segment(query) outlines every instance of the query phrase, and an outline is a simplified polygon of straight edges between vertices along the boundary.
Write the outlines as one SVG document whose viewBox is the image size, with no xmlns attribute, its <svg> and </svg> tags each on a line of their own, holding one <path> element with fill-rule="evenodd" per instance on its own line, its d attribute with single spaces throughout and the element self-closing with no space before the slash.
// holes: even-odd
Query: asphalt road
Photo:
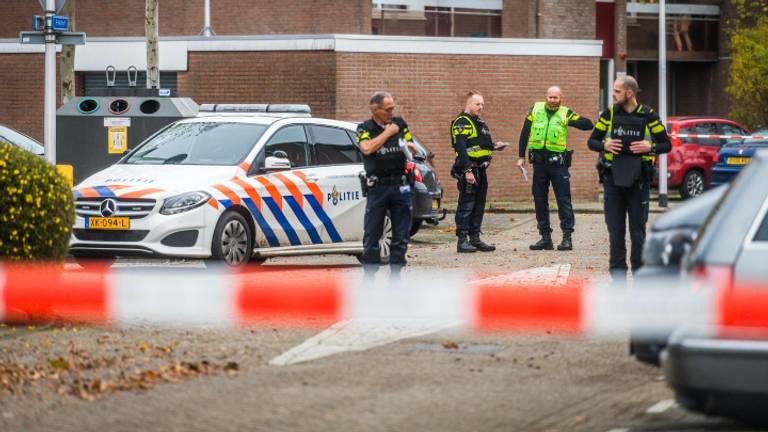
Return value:
<svg viewBox="0 0 768 432">
<path fill-rule="evenodd" d="M 90 328 L 78 326 L 0 327 L 0 431 L 136 431 L 259 430 L 270 431 L 332 430 L 337 431 L 595 431 L 599 432 L 658 431 L 749 431 L 754 429 L 724 420 L 688 413 L 676 405 L 660 371 L 630 359 L 624 340 L 586 340 L 549 335 L 467 334 L 450 327 L 413 329 L 399 328 L 370 329 L 356 323 L 339 323 L 330 329 L 253 328 L 235 331 L 219 329 Z M 576 251 L 531 253 L 526 246 L 534 240 L 535 228 L 531 215 L 488 215 L 485 226 L 487 239 L 500 246 L 496 253 L 457 256 L 450 226 L 423 229 L 415 238 L 408 255 L 412 269 L 476 268 L 493 272 L 554 268 L 567 264 L 569 273 L 604 277 L 608 250 L 601 215 L 577 215 Z M 361 272 L 353 256 L 274 259 L 265 265 L 334 265 L 352 273 Z M 200 266 L 195 262 L 157 262 L 125 261 L 118 265 Z M 337 349 L 335 355 L 312 355 L 320 347 Z"/>
</svg>

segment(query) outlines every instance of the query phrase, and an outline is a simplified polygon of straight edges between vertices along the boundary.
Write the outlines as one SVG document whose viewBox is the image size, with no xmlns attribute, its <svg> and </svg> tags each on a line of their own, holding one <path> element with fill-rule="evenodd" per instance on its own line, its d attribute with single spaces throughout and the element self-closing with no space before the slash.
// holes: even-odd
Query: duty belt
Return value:
<svg viewBox="0 0 768 432">
<path fill-rule="evenodd" d="M 382 186 L 396 186 L 404 185 L 408 184 L 407 180 L 407 176 L 403 174 L 399 175 L 379 176 L 374 174 L 367 177 L 368 181 L 369 187 Z"/>
</svg>

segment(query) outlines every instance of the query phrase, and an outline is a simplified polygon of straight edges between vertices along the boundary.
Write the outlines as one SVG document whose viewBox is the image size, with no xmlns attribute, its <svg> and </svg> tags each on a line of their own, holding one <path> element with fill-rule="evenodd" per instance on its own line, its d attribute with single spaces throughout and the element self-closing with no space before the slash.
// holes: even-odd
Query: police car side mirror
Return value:
<svg viewBox="0 0 768 432">
<path fill-rule="evenodd" d="M 291 164 L 290 160 L 286 157 L 272 156 L 267 156 L 265 159 L 264 171 L 268 171 L 283 170 L 291 168 Z"/>
</svg>

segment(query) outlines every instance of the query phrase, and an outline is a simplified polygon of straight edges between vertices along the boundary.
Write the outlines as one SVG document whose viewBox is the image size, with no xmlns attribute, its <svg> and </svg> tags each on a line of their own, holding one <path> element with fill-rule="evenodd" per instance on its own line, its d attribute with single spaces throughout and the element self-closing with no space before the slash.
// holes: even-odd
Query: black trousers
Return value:
<svg viewBox="0 0 768 432">
<path fill-rule="evenodd" d="M 390 266 L 399 270 L 406 264 L 406 254 L 411 224 L 412 205 L 411 190 L 410 186 L 384 185 L 375 187 L 369 190 L 366 202 L 366 209 L 364 217 L 364 230 L 363 243 L 364 251 L 362 257 L 364 268 L 367 273 L 377 271 L 381 261 L 380 239 L 383 233 L 385 217 L 389 212 L 392 225 L 392 236 L 390 248 Z"/>
<path fill-rule="evenodd" d="M 475 185 L 468 185 L 465 179 L 458 180 L 459 196 L 455 220 L 457 235 L 464 234 L 471 234 L 480 233 L 484 214 L 488 185 L 486 170 L 485 168 L 478 168 L 473 170 L 476 181 Z"/>
<path fill-rule="evenodd" d="M 611 175 L 607 173 L 603 178 L 604 196 L 604 215 L 609 234 L 610 252 L 609 270 L 614 279 L 625 279 L 627 271 L 625 230 L 628 219 L 631 244 L 630 262 L 633 273 L 642 266 L 642 253 L 646 235 L 646 226 L 649 212 L 650 190 L 649 184 L 644 181 L 637 181 L 630 187 L 624 187 L 616 186 Z"/>
<path fill-rule="evenodd" d="M 571 198 L 570 177 L 568 168 L 563 165 L 533 163 L 533 170 L 532 191 L 534 199 L 537 227 L 540 234 L 551 233 L 549 214 L 549 185 L 552 185 L 556 198 L 561 230 L 566 231 L 574 231 L 575 220 Z"/>
</svg>

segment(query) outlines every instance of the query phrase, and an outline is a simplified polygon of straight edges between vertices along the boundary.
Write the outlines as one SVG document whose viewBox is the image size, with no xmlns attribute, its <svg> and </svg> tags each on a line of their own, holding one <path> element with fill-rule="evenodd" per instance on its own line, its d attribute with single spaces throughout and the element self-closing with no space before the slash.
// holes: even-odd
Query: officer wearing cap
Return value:
<svg viewBox="0 0 768 432">
<path fill-rule="evenodd" d="M 625 220 L 629 221 L 631 244 L 630 262 L 633 273 L 642 266 L 642 254 L 646 233 L 646 225 L 649 212 L 650 186 L 655 174 L 654 163 L 655 155 L 671 151 L 669 138 L 658 114 L 650 107 L 637 103 L 638 84 L 634 77 L 628 75 L 615 80 L 613 87 L 614 104 L 602 113 L 588 141 L 589 149 L 600 153 L 598 171 L 604 190 L 604 215 L 609 234 L 610 252 L 609 270 L 614 280 L 625 280 L 627 271 L 625 237 L 626 227 Z"/>
<path fill-rule="evenodd" d="M 481 228 L 485 207 L 488 185 L 486 170 L 490 163 L 494 150 L 502 150 L 508 144 L 500 141 L 494 144 L 488 126 L 480 117 L 484 107 L 484 98 L 479 92 L 471 91 L 466 95 L 465 109 L 451 123 L 451 135 L 456 157 L 451 173 L 458 183 L 459 193 L 457 209 L 455 217 L 457 239 L 457 252 L 466 253 L 479 251 L 486 252 L 495 251 L 496 247 L 485 243 L 480 238 Z"/>
<path fill-rule="evenodd" d="M 537 227 L 542 239 L 528 247 L 532 250 L 553 250 L 554 246 L 552 241 L 549 214 L 549 186 L 551 182 L 556 197 L 560 225 L 563 235 L 561 243 L 557 246 L 557 250 L 572 250 L 572 233 L 576 224 L 571 200 L 570 179 L 569 169 L 573 151 L 569 151 L 566 146 L 568 126 L 583 130 L 590 130 L 593 126 L 591 120 L 580 116 L 567 107 L 562 105 L 563 97 L 561 89 L 556 86 L 548 88 L 545 102 L 537 102 L 529 111 L 520 134 L 518 167 L 524 168 L 526 149 L 529 150 L 529 159 L 533 166 L 532 192 L 534 199 Z"/>
<path fill-rule="evenodd" d="M 411 188 L 409 177 L 405 174 L 407 161 L 409 157 L 409 147 L 413 146 L 411 134 L 404 119 L 394 116 L 395 103 L 392 95 L 382 90 L 373 94 L 368 103 L 373 117 L 357 126 L 357 141 L 362 152 L 366 177 L 362 179 L 367 198 L 364 219 L 363 254 L 361 259 L 367 277 L 371 277 L 377 271 L 381 261 L 379 242 L 382 236 L 385 217 L 389 212 L 392 225 L 392 236 L 390 250 L 390 259 L 391 277 L 397 279 L 406 261 L 406 253 L 412 213 Z"/>
</svg>

